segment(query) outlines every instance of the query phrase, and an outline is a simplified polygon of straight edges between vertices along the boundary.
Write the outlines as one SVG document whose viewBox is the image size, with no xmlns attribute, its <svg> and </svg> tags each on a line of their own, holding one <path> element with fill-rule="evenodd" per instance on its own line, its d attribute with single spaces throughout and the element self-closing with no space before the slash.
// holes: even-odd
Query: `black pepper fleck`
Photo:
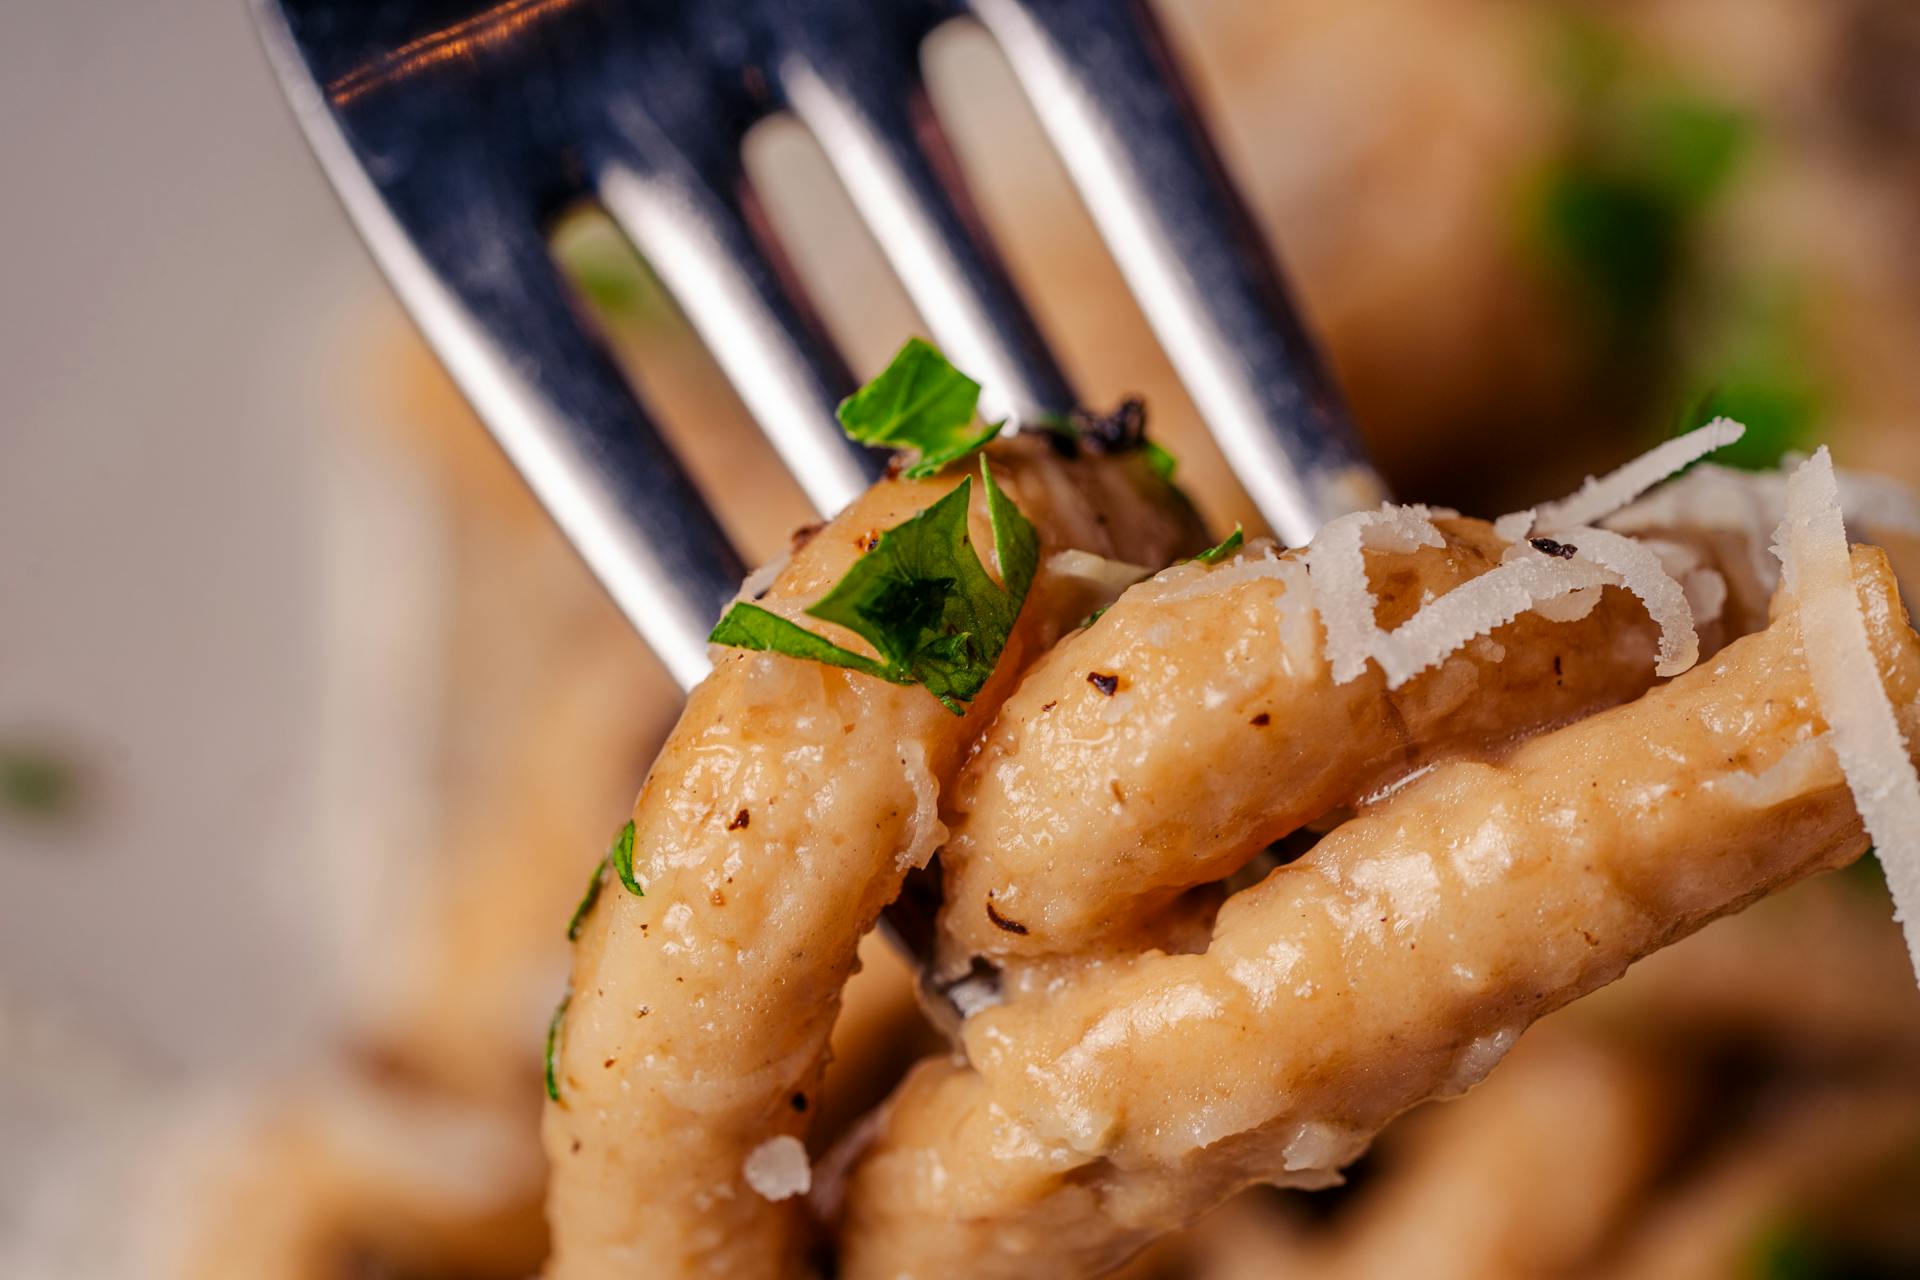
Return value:
<svg viewBox="0 0 1920 1280">
<path fill-rule="evenodd" d="M 1119 685 L 1119 679 L 1117 675 L 1098 672 L 1090 672 L 1087 677 L 1088 682 L 1094 686 L 1103 696 L 1113 697 Z"/>
<path fill-rule="evenodd" d="M 804 1113 L 808 1107 L 808 1102 L 805 1094 L 796 1092 L 792 1096 L 790 1100 L 793 1111 Z"/>
<path fill-rule="evenodd" d="M 1262 711 L 1252 717 L 1250 723 L 1257 727 L 1265 727 L 1271 723 L 1271 716 L 1269 712 Z"/>
<path fill-rule="evenodd" d="M 990 897 L 986 903 L 985 910 L 989 919 L 995 926 L 1004 931 L 1023 936 L 1029 933 L 1028 927 L 1018 922 L 999 915 Z"/>
<path fill-rule="evenodd" d="M 1530 545 L 1543 554 L 1560 559 L 1570 559 L 1577 554 L 1577 546 L 1561 543 L 1550 538 L 1541 537 L 1530 539 Z"/>
<path fill-rule="evenodd" d="M 750 814 L 747 808 L 742 808 L 727 825 L 728 831 L 746 829 L 750 823 Z"/>
</svg>

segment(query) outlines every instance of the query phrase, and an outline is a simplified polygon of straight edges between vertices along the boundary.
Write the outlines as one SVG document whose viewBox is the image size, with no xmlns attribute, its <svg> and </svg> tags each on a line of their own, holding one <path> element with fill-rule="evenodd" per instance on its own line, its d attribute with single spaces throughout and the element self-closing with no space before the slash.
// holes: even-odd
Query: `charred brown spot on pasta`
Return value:
<svg viewBox="0 0 1920 1280">
<path fill-rule="evenodd" d="M 1117 691 L 1119 684 L 1119 675 L 1098 672 L 1090 672 L 1087 677 L 1088 682 L 1096 688 L 1103 696 L 1112 697 Z"/>
<path fill-rule="evenodd" d="M 745 829 L 750 825 L 750 813 L 748 809 L 742 807 L 728 823 L 726 828 L 730 831 Z"/>
</svg>

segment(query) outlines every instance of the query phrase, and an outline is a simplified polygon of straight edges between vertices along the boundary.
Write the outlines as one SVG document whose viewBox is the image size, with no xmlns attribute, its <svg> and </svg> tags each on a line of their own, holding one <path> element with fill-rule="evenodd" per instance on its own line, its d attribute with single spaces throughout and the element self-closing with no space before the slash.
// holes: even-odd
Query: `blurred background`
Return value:
<svg viewBox="0 0 1920 1280">
<path fill-rule="evenodd" d="M 677 709 L 673 689 L 521 490 L 390 300 L 312 164 L 236 0 L 71 5 L 25 1 L 0 8 L 0 794 L 0 1275 L 444 1279 L 525 1276 L 540 1259 L 537 1058 L 548 1009 L 563 980 L 565 915 Z M 1920 5 L 1894 0 L 1163 0 L 1159 8 L 1396 493 L 1490 515 L 1550 494 L 1719 412 L 1746 421 L 1745 466 L 1828 441 L 1842 463 L 1920 483 Z M 1139 1275 L 1920 1276 L 1920 1006 L 1870 861 L 1723 922 L 1537 1030 L 1483 1091 L 1397 1125 L 1342 1193 L 1249 1196 L 1142 1262 Z M 1019 280 L 1094 408 L 1139 392 L 1205 511 L 1222 527 L 1256 518 L 1209 444 L 990 42 L 964 26 L 941 32 L 925 54 L 934 99 Z M 795 487 L 747 441 L 747 416 L 648 273 L 604 222 L 585 214 L 556 228 L 556 250 L 750 556 L 771 557 L 808 513 Z M 774 120 L 748 149 L 774 219 L 858 373 L 871 376 L 918 322 L 806 136 Z M 898 963 L 876 948 L 850 997 L 823 1142 L 927 1044 Z"/>
</svg>

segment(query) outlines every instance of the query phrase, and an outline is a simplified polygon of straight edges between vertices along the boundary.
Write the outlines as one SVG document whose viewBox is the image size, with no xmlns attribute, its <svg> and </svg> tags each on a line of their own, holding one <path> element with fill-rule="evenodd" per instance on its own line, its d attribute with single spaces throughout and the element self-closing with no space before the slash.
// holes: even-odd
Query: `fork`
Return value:
<svg viewBox="0 0 1920 1280">
<path fill-rule="evenodd" d="M 547 232 L 560 211 L 596 200 L 629 237 L 674 298 L 814 507 L 830 516 L 879 475 L 885 460 L 841 434 L 833 410 L 854 382 L 788 267 L 743 169 L 742 139 L 758 120 L 787 111 L 814 135 L 940 347 L 983 385 L 982 411 L 1026 423 L 1073 409 L 1076 396 L 1012 283 L 962 184 L 919 74 L 918 48 L 936 28 L 957 18 L 979 21 L 1002 48 L 1174 367 L 1255 505 L 1283 540 L 1303 543 L 1326 518 L 1381 497 L 1275 264 L 1229 180 L 1145 0 L 726 0 L 251 0 L 264 44 L 314 151 L 384 273 L 468 399 L 611 595 L 684 688 L 707 673 L 706 636 L 746 566 L 652 423 L 550 255 Z"/>
</svg>

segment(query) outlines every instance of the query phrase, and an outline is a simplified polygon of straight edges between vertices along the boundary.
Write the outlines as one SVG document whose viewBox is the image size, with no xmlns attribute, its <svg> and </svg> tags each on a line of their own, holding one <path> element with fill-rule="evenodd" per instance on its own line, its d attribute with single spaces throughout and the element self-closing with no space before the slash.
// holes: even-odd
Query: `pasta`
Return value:
<svg viewBox="0 0 1920 1280">
<path fill-rule="evenodd" d="M 554 1276 L 800 1273 L 813 1241 L 803 1203 L 826 1211 L 846 1276 L 1100 1274 L 1254 1184 L 1325 1187 L 1393 1117 L 1426 1099 L 1459 1095 L 1494 1068 L 1527 1025 L 1714 918 L 1864 850 L 1851 784 L 1863 703 L 1840 718 L 1796 591 L 1823 589 L 1809 570 L 1787 581 L 1767 623 L 1725 585 L 1747 569 L 1747 547 L 1706 531 L 1670 527 L 1645 540 L 1597 527 L 1660 475 L 1661 458 L 1632 465 L 1561 503 L 1489 524 L 1417 507 L 1338 520 L 1300 553 L 1230 543 L 1126 587 L 1197 540 L 1186 510 L 1135 456 L 1067 456 L 1030 436 L 992 446 L 993 468 L 1040 533 L 1033 588 L 996 667 L 965 709 L 898 685 L 898 673 L 813 636 L 729 641 L 785 651 L 724 653 L 656 765 L 610 860 L 622 885 L 584 903 L 571 995 L 556 1021 L 547 1125 Z M 940 849 L 946 880 L 936 984 L 957 1010 L 957 1055 L 929 1058 L 817 1173 L 801 1141 L 853 947 L 903 880 Z M 1788 566 L 1838 546 L 1895 735 L 1920 730 L 1920 650 L 1883 554 L 1845 551 L 1819 457 L 1788 490 L 1834 521 L 1783 525 Z M 754 597 L 773 619 L 850 616 L 808 606 L 863 553 L 954 495 L 952 482 L 892 479 L 817 534 Z M 1014 583 L 1000 520 L 975 507 L 973 535 Z M 1249 863 L 1273 868 L 1224 900 L 1219 883 Z M 1121 597 L 1076 631 L 1090 585 Z M 1738 435 L 1716 424 L 1664 466 Z M 1260 856 L 1282 837 L 1308 849 Z"/>
<path fill-rule="evenodd" d="M 1086 614 L 1082 586 L 1050 572 L 1043 561 L 1007 655 L 965 717 L 955 717 L 924 692 L 775 655 L 728 652 L 694 696 L 636 803 L 632 869 L 644 898 L 611 887 L 585 922 L 576 951 L 571 998 L 555 1039 L 555 1093 L 546 1124 L 554 1250 L 550 1271 L 556 1277 L 651 1273 L 764 1274 L 770 1258 L 797 1258 L 804 1247 L 803 1179 L 788 1152 L 747 1163 L 764 1144 L 800 1134 L 819 1080 L 840 987 L 853 967 L 855 946 L 911 867 L 925 862 L 944 836 L 936 798 L 975 731 L 1024 662 Z M 1162 562 L 1199 545 L 1191 512 L 1137 455 L 1068 461 L 1031 436 L 994 447 L 995 473 L 1039 530 L 1043 555 L 1070 546 L 1129 562 Z M 886 529 L 953 489 L 953 476 L 937 481 L 887 480 L 813 536 L 773 581 L 762 602 L 774 608 L 818 594 Z"/>
</svg>

